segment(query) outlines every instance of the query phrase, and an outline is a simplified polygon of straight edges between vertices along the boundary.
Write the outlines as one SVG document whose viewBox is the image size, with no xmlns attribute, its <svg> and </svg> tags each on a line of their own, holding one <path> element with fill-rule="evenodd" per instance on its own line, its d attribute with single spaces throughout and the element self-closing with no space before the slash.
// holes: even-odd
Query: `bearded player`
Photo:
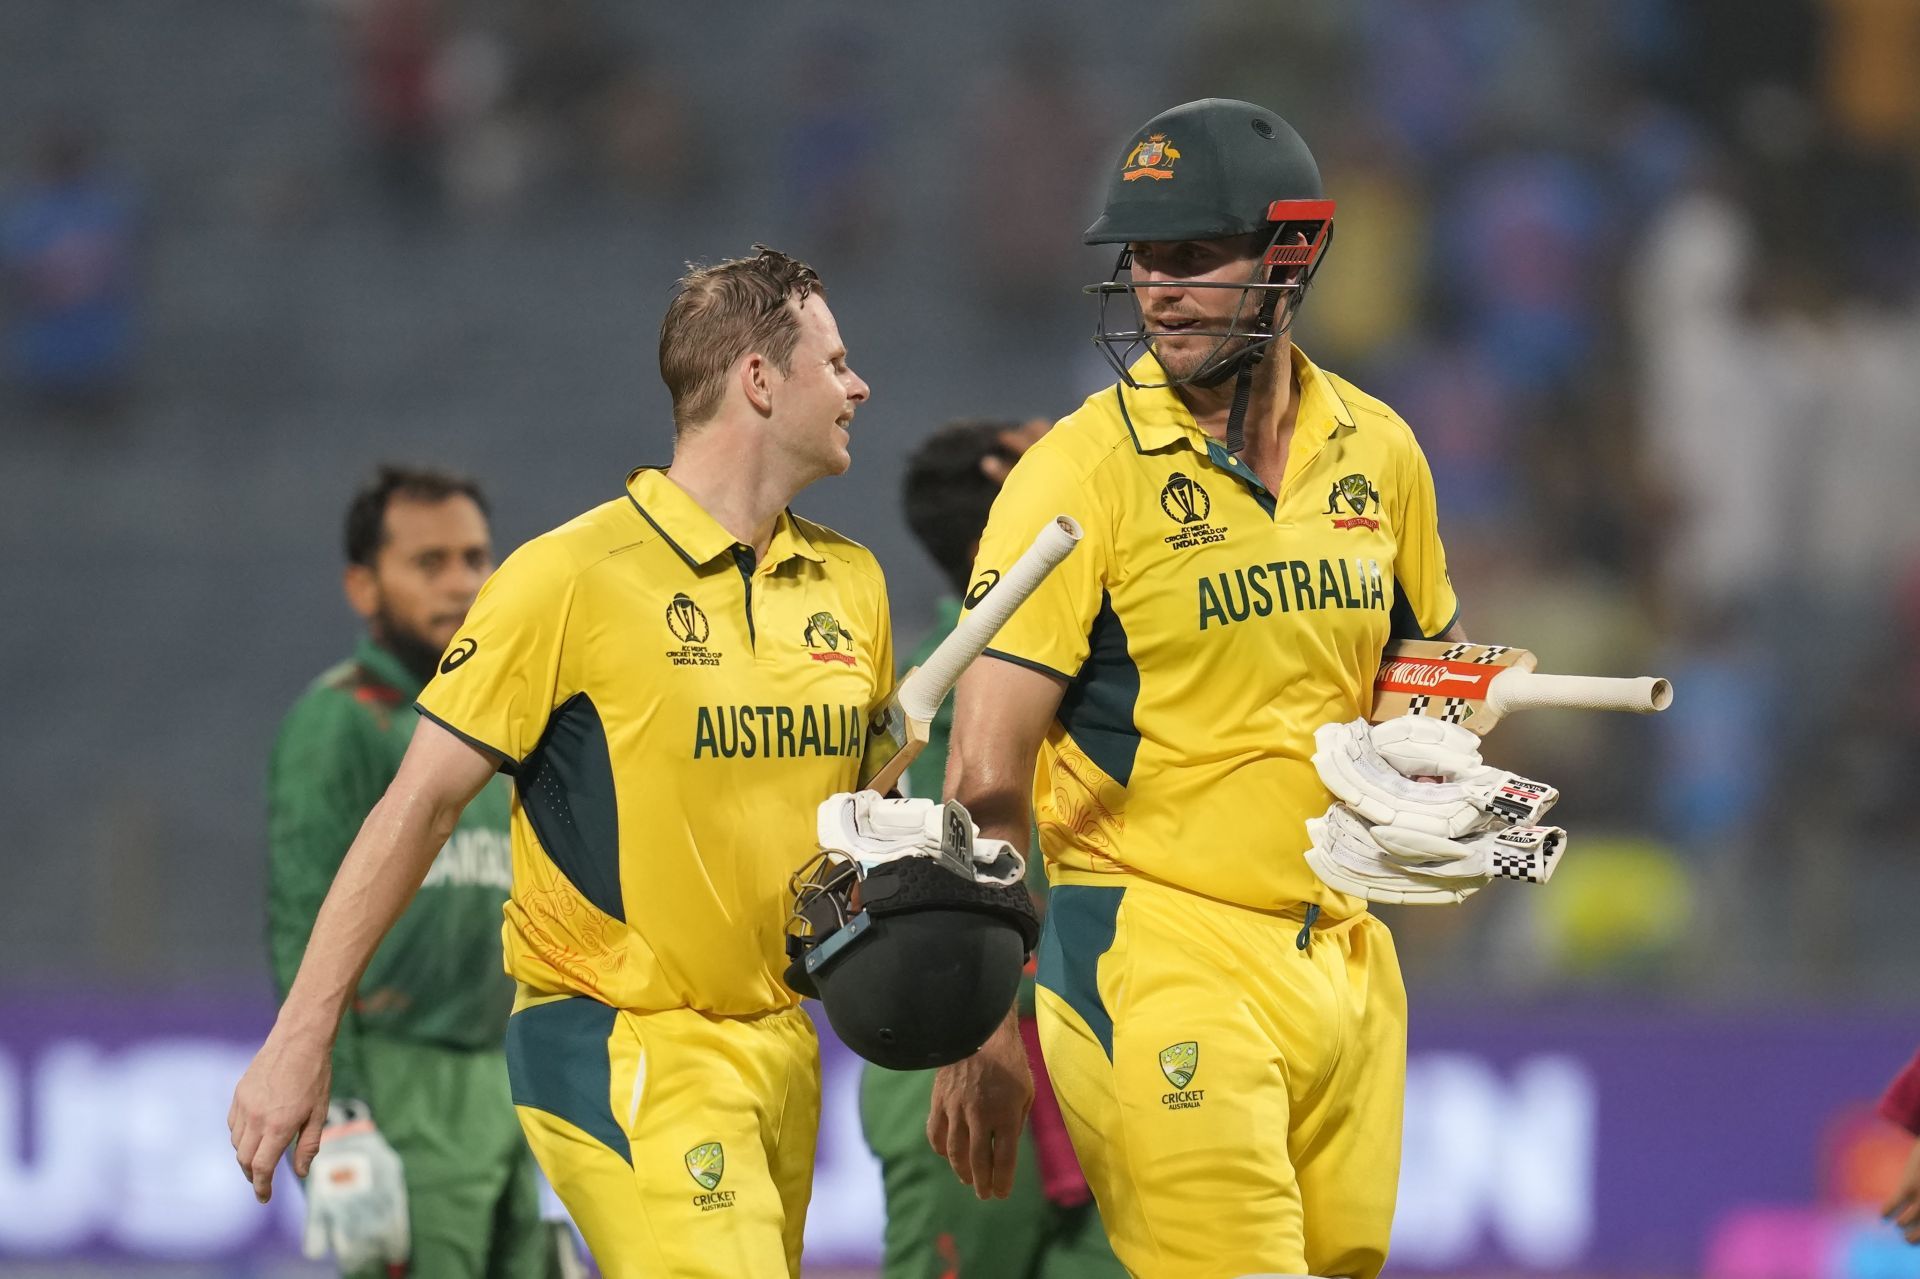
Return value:
<svg viewBox="0 0 1920 1279">
<path fill-rule="evenodd" d="M 1021 842 L 1034 815 L 1054 891 L 1038 956 L 1038 1013 L 1046 1063 L 1119 1259 L 1137 1276 L 1377 1275 L 1387 1250 L 1398 1173 L 1406 1027 L 1404 988 L 1390 936 L 1362 899 L 1317 878 L 1303 854 L 1324 844 L 1335 862 L 1362 860 L 1384 899 L 1423 892 L 1423 872 L 1374 842 L 1374 826 L 1332 800 L 1314 765 L 1317 728 L 1367 757 L 1380 792 L 1403 796 L 1410 779 L 1385 771 L 1362 722 L 1382 648 L 1390 638 L 1460 636 L 1427 463 L 1408 428 L 1390 408 L 1314 364 L 1287 337 L 1331 239 L 1334 211 L 1307 146 L 1279 116 L 1246 102 L 1212 99 L 1179 106 L 1149 121 L 1122 148 L 1089 243 L 1122 246 L 1113 280 L 1101 286 L 1101 343 L 1121 376 L 1027 451 L 996 500 L 976 563 L 974 593 L 985 591 L 1041 512 L 1067 511 L 1087 530 L 1084 544 L 1020 609 L 959 687 L 948 787 L 990 836 Z M 977 1055 L 945 1070 L 936 1086 L 928 1137 L 979 1195 L 1005 1195 L 1030 1087 L 1012 1019 Z M 1444 761 L 1413 761 L 1408 774 L 1450 776 Z M 1464 840 L 1439 850 L 1437 861 L 1474 852 Z"/>
<path fill-rule="evenodd" d="M 869 387 L 853 370 L 814 271 L 783 254 L 764 249 L 687 275 L 661 323 L 660 368 L 674 403 L 673 465 L 633 471 L 611 500 L 518 549 L 490 578 L 417 701 L 422 715 L 397 774 L 347 852 L 271 1034 L 238 1086 L 228 1121 L 238 1160 L 264 1202 L 280 1155 L 296 1141 L 295 1172 L 306 1172 L 326 1109 L 329 1051 L 357 976 L 426 873 L 433 851 L 497 770 L 513 779 L 513 887 L 502 936 L 517 996 L 504 1040 L 513 1101 L 534 1152 L 607 1276 L 757 1277 L 797 1273 L 819 1115 L 818 1038 L 782 977 L 790 875 L 813 844 L 821 798 L 857 785 L 869 710 L 885 701 L 894 680 L 883 576 L 867 550 L 786 509 L 800 490 L 849 466 L 850 424 Z"/>
</svg>

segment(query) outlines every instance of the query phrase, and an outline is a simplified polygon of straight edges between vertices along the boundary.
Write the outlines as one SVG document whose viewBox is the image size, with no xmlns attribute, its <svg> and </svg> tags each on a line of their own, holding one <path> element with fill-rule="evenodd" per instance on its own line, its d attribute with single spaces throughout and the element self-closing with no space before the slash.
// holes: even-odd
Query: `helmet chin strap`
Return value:
<svg viewBox="0 0 1920 1279">
<path fill-rule="evenodd" d="M 1279 298 L 1279 291 L 1266 291 L 1261 301 L 1254 325 L 1254 332 L 1266 339 L 1250 343 L 1237 360 L 1229 364 L 1222 375 L 1237 365 L 1236 383 L 1225 431 L 1225 449 L 1230 454 L 1239 454 L 1244 446 L 1244 423 L 1255 373 L 1272 341 L 1272 328 Z"/>
</svg>

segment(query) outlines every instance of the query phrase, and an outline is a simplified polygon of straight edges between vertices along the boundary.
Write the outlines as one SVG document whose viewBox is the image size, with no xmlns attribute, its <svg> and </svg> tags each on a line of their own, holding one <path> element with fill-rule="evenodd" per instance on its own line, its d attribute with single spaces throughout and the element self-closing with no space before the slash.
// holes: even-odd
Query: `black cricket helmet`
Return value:
<svg viewBox="0 0 1920 1279">
<path fill-rule="evenodd" d="M 1123 245 L 1110 280 L 1085 289 L 1101 298 L 1095 342 L 1129 386 L 1216 385 L 1258 357 L 1273 338 L 1287 331 L 1330 243 L 1335 204 L 1325 196 L 1318 165 L 1300 135 L 1276 113 L 1245 101 L 1211 98 L 1182 104 L 1155 116 L 1132 135 L 1110 180 L 1102 214 L 1085 232 L 1084 243 Z M 1131 274 L 1131 243 L 1224 239 L 1257 235 L 1265 238 L 1265 249 L 1246 281 L 1190 281 L 1181 287 L 1241 289 L 1241 302 L 1224 329 L 1186 332 L 1216 339 L 1212 352 L 1189 376 L 1152 383 L 1137 383 L 1129 367 L 1159 334 L 1148 329 Z M 1130 328 L 1110 324 L 1110 306 L 1122 295 L 1131 301 Z M 1127 326 L 1125 311 L 1111 318 Z"/>
<path fill-rule="evenodd" d="M 972 863 L 972 823 L 958 802 L 948 801 L 942 856 L 907 856 L 868 867 L 843 852 L 825 850 L 795 872 L 791 882 L 795 902 L 787 924 L 788 986 L 800 994 L 820 1000 L 838 1037 L 865 1060 L 893 1070 L 927 1069 L 957 1062 L 981 1048 L 1013 1006 L 1025 961 L 1038 939 L 1038 922 L 1024 882 L 994 883 L 980 879 Z"/>
</svg>

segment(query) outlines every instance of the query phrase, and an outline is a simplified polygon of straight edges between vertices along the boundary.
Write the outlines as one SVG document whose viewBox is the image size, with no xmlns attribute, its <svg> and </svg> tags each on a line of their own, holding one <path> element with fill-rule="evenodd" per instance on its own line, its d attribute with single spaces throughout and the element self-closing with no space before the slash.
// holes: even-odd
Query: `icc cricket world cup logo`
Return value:
<svg viewBox="0 0 1920 1279">
<path fill-rule="evenodd" d="M 1183 526 L 1207 519 L 1210 509 L 1210 499 L 1206 491 L 1199 483 L 1183 473 L 1173 472 L 1160 493 L 1160 505 L 1167 516 Z"/>
<path fill-rule="evenodd" d="M 672 634 L 683 644 L 703 644 L 709 636 L 710 624 L 703 610 L 684 593 L 676 593 L 666 608 L 666 621 Z"/>
</svg>

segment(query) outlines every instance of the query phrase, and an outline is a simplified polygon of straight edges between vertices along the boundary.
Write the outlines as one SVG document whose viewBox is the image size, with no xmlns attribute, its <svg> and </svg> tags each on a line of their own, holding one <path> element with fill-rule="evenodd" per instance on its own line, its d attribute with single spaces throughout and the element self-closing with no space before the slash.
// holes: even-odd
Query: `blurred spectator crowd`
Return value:
<svg viewBox="0 0 1920 1279">
<path fill-rule="evenodd" d="M 734 75 L 685 60 L 638 8 L 597 0 L 332 0 L 323 8 L 348 106 L 338 183 L 358 185 L 369 221 L 419 226 L 621 217 L 645 205 L 672 227 L 755 202 L 834 282 L 874 280 L 910 261 L 972 355 L 1016 361 L 1035 334 L 1091 330 L 1078 290 L 1110 265 L 1076 241 L 1123 132 L 1161 106 L 1204 94 L 1253 98 L 1289 116 L 1313 145 L 1339 209 L 1335 245 L 1296 335 L 1309 353 L 1400 409 L 1431 457 L 1469 635 L 1530 646 L 1550 670 L 1672 676 L 1676 707 L 1653 721 L 1542 714 L 1501 728 L 1494 758 L 1560 785 L 1575 852 L 1548 892 L 1494 892 L 1446 918 L 1397 916 L 1415 982 L 1466 987 L 1641 981 L 1710 992 L 1774 983 L 1857 988 L 1913 949 L 1898 898 L 1920 882 L 1904 799 L 1920 760 L 1920 0 L 1293 0 L 1281 5 L 1132 6 L 1105 20 L 1075 5 L 1001 6 L 992 56 L 955 61 L 935 81 L 899 72 L 913 10 L 867 26 L 851 10 L 743 49 Z M 142 242 L 137 158 L 61 124 L 0 196 L 0 282 L 12 403 L 116 409 L 137 392 Z M 1093 355 L 1058 370 L 1057 415 L 1092 387 Z M 742 153 L 729 139 L 743 117 L 762 144 Z"/>
</svg>

